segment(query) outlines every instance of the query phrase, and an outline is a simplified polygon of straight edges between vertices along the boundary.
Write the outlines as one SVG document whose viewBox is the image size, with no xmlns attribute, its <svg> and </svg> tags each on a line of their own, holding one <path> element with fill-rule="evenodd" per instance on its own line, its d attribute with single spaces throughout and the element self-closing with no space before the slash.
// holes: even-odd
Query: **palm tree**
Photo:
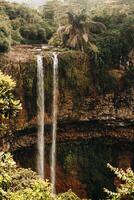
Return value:
<svg viewBox="0 0 134 200">
<path fill-rule="evenodd" d="M 57 33 L 58 36 L 62 41 L 63 46 L 66 47 L 73 49 L 86 50 L 84 49 L 89 48 L 94 51 L 99 51 L 94 43 L 94 41 L 92 35 L 94 33 L 101 33 L 105 31 L 106 31 L 106 29 L 105 25 L 99 22 L 95 22 L 89 21 L 85 13 L 85 10 L 82 10 L 80 14 L 78 14 L 78 15 L 71 12 L 68 12 L 68 24 L 67 26 L 63 26 L 58 28 Z"/>
</svg>

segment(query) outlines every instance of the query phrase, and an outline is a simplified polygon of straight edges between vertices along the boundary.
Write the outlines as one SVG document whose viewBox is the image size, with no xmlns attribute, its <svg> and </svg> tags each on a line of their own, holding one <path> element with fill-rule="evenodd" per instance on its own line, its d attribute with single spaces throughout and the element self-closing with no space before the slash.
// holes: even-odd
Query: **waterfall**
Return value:
<svg viewBox="0 0 134 200">
<path fill-rule="evenodd" d="M 43 180 L 44 178 L 44 79 L 43 64 L 43 60 L 42 56 L 38 55 L 37 58 L 37 116 L 38 130 L 38 134 L 37 151 L 38 151 L 37 158 L 37 171 L 39 175 L 40 175 Z"/>
<path fill-rule="evenodd" d="M 58 58 L 56 53 L 53 53 L 53 121 L 52 138 L 52 142 L 51 159 L 51 177 L 52 189 L 52 193 L 55 194 L 56 192 L 55 186 L 56 176 L 56 138 L 57 124 L 57 120 L 58 104 Z"/>
</svg>

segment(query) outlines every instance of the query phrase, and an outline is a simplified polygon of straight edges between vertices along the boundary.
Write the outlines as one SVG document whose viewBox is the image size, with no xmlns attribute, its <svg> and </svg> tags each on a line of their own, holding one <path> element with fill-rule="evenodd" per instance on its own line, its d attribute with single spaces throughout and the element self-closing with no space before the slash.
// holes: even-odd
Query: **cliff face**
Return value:
<svg viewBox="0 0 134 200">
<path fill-rule="evenodd" d="M 134 91 L 132 88 L 121 90 L 123 83 L 122 82 L 125 72 L 123 69 L 110 70 L 109 73 L 116 78 L 118 84 L 116 90 L 108 93 L 102 94 L 98 93 L 96 89 L 96 84 L 93 78 L 93 66 L 91 66 L 88 56 L 81 52 L 56 49 L 58 51 L 59 67 L 59 98 L 58 127 L 57 138 L 59 142 L 81 140 L 102 137 L 108 137 L 126 140 L 133 142 L 134 140 Z M 17 85 L 15 93 L 17 97 L 21 100 L 23 109 L 15 119 L 12 119 L 11 128 L 16 134 L 4 139 L 4 143 L 2 139 L 1 142 L 7 145 L 3 148 L 9 148 L 7 144 L 8 142 L 11 152 L 19 148 L 29 146 L 36 143 L 37 139 L 36 132 L 36 84 L 37 80 L 36 76 L 37 60 L 36 55 L 42 53 L 44 65 L 44 78 L 45 100 L 45 123 L 46 143 L 51 143 L 52 94 L 53 85 L 52 84 L 53 77 L 52 64 L 52 54 L 53 50 L 47 47 L 35 46 L 17 46 L 8 53 L 0 56 L 0 69 L 4 72 L 12 76 L 16 81 Z"/>
<path fill-rule="evenodd" d="M 126 73 L 121 70 L 123 69 L 113 70 L 109 72 L 112 76 L 116 77 L 118 85 L 117 89 L 118 90 L 103 94 L 96 93 L 96 86 L 93 79 L 92 72 L 92 67 L 90 63 L 87 55 L 81 52 L 71 51 L 59 51 L 59 110 L 58 119 L 63 121 L 70 120 L 70 121 L 74 120 L 78 121 L 89 120 L 113 120 L 117 119 L 124 120 L 129 120 L 132 122 L 134 118 L 134 90 L 130 88 L 127 90 L 119 90 L 124 73 Z M 16 92 L 17 97 L 22 101 L 23 108 L 15 123 L 17 129 L 22 128 L 29 124 L 36 124 L 36 56 L 38 54 L 42 54 L 44 58 L 44 72 L 45 94 L 46 116 L 46 123 L 51 122 L 51 116 L 52 110 L 51 106 L 52 100 L 52 77 L 53 79 L 52 70 L 52 50 L 47 49 L 47 46 L 41 50 L 40 46 L 19 46 L 14 48 L 11 52 L 0 56 L 0 69 L 4 72 L 11 75 L 15 79 L 17 83 Z"/>
<path fill-rule="evenodd" d="M 52 51 L 44 50 L 40 47 L 34 46 L 36 47 L 30 46 L 23 46 L 14 48 L 11 52 L 0 56 L 0 69 L 4 72 L 12 76 L 12 77 L 16 82 L 16 90 L 15 92 L 17 97 L 21 100 L 23 109 L 18 118 L 17 123 L 17 128 L 24 127 L 28 124 L 32 124 L 36 123 L 36 78 L 37 80 L 36 73 L 37 61 L 36 54 L 42 54 L 44 61 L 44 77 L 45 75 L 44 82 L 45 94 L 46 116 L 46 120 L 47 122 L 51 121 L 51 117 L 52 89 L 53 85 L 52 84 L 53 77 L 52 66 Z M 88 72 L 89 70 L 87 65 L 88 61 L 87 57 L 84 53 L 78 52 L 66 51 L 62 52 L 62 50 L 59 54 L 59 76 L 60 81 L 59 86 L 60 90 L 59 95 L 60 103 L 59 110 L 61 109 L 62 105 L 66 105 L 66 101 L 68 101 L 68 89 L 69 91 L 69 98 L 73 96 L 78 94 L 80 90 L 84 92 L 87 88 L 88 81 Z M 65 111 L 58 114 L 60 119 L 66 118 Z M 64 110 L 70 110 L 67 102 L 67 106 Z M 85 82 L 83 86 L 80 80 L 81 79 Z"/>
</svg>

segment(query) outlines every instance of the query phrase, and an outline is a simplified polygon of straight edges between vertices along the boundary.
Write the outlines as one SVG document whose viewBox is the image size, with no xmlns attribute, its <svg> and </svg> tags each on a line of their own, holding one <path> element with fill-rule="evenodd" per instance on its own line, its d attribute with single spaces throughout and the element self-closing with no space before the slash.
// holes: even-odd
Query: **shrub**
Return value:
<svg viewBox="0 0 134 200">
<path fill-rule="evenodd" d="M 0 199 L 3 200 L 30 200 L 76 200 L 80 200 L 73 192 L 69 191 L 63 194 L 57 195 L 53 195 L 51 191 L 51 185 L 47 180 L 45 181 L 39 178 L 39 176 L 34 172 L 29 169 L 18 168 L 13 160 L 13 159 L 10 153 L 6 153 L 1 152 L 0 155 Z"/>
<path fill-rule="evenodd" d="M 16 85 L 15 81 L 9 76 L 8 75 L 4 75 L 0 70 L 0 107 L 1 113 L 0 115 L 3 115 L 5 117 L 9 117 L 11 115 L 15 115 L 18 109 L 22 108 L 21 107 L 20 101 L 15 99 L 15 97 L 13 93 L 13 91 Z"/>
<path fill-rule="evenodd" d="M 8 75 L 4 75 L 0 70 L 0 117 L 2 121 L 1 120 L 0 129 L 0 133 L 4 133 L 5 127 L 6 129 L 6 124 L 8 119 L 11 119 L 11 117 L 15 117 L 17 113 L 21 108 L 21 105 L 19 100 L 16 100 L 15 95 L 14 97 L 13 91 L 16 85 L 15 81 L 9 76 Z M 6 117 L 6 121 L 5 123 L 5 119 Z"/>
<path fill-rule="evenodd" d="M 126 200 L 128 199 L 129 200 L 133 200 L 134 198 L 134 173 L 130 168 L 125 171 L 124 170 L 112 167 L 109 163 L 108 166 L 109 167 L 111 171 L 113 171 L 115 175 L 116 175 L 118 179 L 122 181 L 122 184 L 121 185 L 117 187 L 117 192 L 112 192 L 106 189 L 104 189 L 105 191 L 108 195 L 109 199 L 114 200 L 124 200 L 122 199 Z"/>
<path fill-rule="evenodd" d="M 69 191 L 58 196 L 57 200 L 80 200 L 80 198 L 76 196 L 78 195 L 74 194 L 70 189 Z"/>
</svg>

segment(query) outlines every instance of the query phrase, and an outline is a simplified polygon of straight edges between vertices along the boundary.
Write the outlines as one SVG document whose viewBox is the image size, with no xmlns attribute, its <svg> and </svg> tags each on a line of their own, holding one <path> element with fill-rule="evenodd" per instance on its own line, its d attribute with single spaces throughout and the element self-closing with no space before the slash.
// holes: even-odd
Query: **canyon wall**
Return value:
<svg viewBox="0 0 134 200">
<path fill-rule="evenodd" d="M 82 52 L 65 50 L 59 50 L 55 49 L 60 52 L 58 56 L 59 58 L 59 111 L 58 118 L 60 121 L 64 121 L 68 120 L 72 121 L 99 120 L 107 120 L 111 121 L 113 120 L 128 121 L 132 122 L 134 119 L 134 91 L 132 87 L 126 88 L 124 90 L 122 85 L 126 83 L 122 81 L 125 76 L 125 69 L 118 68 L 118 69 L 109 70 L 108 73 L 116 79 L 117 85 L 117 89 L 109 92 L 99 93 L 97 90 L 97 83 L 94 82 L 93 67 L 90 62 L 90 58 Z M 52 71 L 52 52 L 53 50 L 36 46 L 18 46 L 13 49 L 8 53 L 0 56 L 0 69 L 4 72 L 12 76 L 16 81 L 16 96 L 21 100 L 23 109 L 17 119 L 17 124 L 15 121 L 17 128 L 26 126 L 30 124 L 36 124 L 36 56 L 38 54 L 42 54 L 44 58 L 44 84 L 45 90 L 46 120 L 45 118 L 46 123 L 51 123 L 52 105 L 52 80 L 53 76 Z"/>
</svg>

